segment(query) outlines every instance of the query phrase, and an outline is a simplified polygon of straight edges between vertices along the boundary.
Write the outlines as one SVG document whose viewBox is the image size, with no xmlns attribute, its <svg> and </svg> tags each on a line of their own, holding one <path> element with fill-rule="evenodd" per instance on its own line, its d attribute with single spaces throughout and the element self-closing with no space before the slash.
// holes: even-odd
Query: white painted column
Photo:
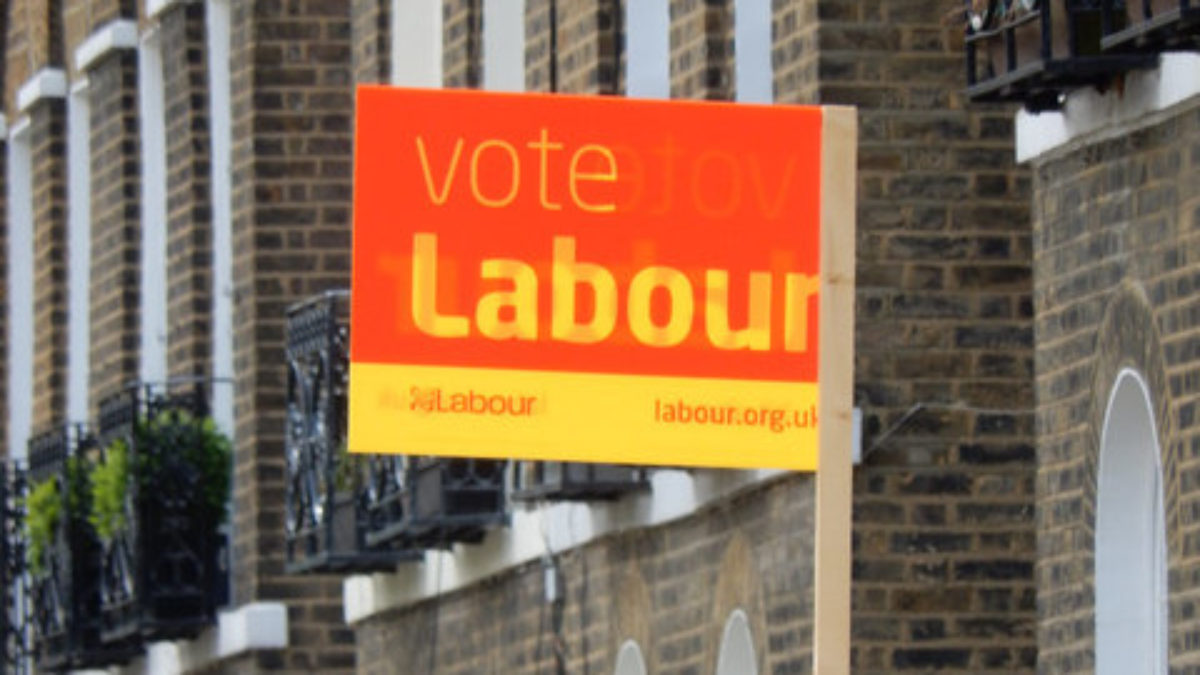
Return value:
<svg viewBox="0 0 1200 675">
<path fill-rule="evenodd" d="M 771 57 L 772 43 L 772 13 L 770 0 L 735 0 L 735 36 L 735 70 L 736 100 L 740 102 L 759 103 L 771 103 L 773 99 L 773 70 Z"/>
<path fill-rule="evenodd" d="M 212 303 L 212 416 L 219 429 L 230 438 L 234 437 L 235 423 L 234 400 L 233 298 L 234 294 L 231 189 L 231 163 L 232 129 L 230 60 L 231 44 L 231 24 L 229 0 L 209 0 L 206 9 L 210 110 L 211 161 L 212 255 L 213 276 Z"/>
<path fill-rule="evenodd" d="M 392 0 L 391 25 L 391 51 L 392 83 L 400 86 L 439 88 L 443 86 L 443 29 L 442 0 Z"/>
<path fill-rule="evenodd" d="M 624 25 L 626 29 L 626 90 L 629 97 L 663 99 L 670 97 L 669 37 L 670 23 L 668 0 L 627 0 Z"/>
<path fill-rule="evenodd" d="M 520 92 L 525 90 L 525 0 L 483 0 L 483 88 L 490 90 Z"/>
<path fill-rule="evenodd" d="M 164 382 L 167 377 L 167 257 L 166 156 L 165 121 L 161 37 L 156 29 L 142 36 L 138 49 L 139 130 L 141 145 L 141 238 L 140 313 L 141 319 L 139 379 L 147 383 Z"/>
<path fill-rule="evenodd" d="M 84 79 L 72 85 L 67 101 L 68 113 L 68 357 L 67 420 L 71 422 L 86 422 L 89 416 L 90 326 L 89 312 L 90 308 L 91 220 L 90 128 L 88 92 L 88 81 Z"/>
<path fill-rule="evenodd" d="M 32 430 L 34 358 L 34 243 L 33 238 L 32 159 L 28 118 L 22 118 L 10 130 L 7 149 L 8 177 L 7 185 L 8 237 L 8 355 L 8 451 L 10 459 L 24 459 L 27 455 L 27 444 Z"/>
</svg>

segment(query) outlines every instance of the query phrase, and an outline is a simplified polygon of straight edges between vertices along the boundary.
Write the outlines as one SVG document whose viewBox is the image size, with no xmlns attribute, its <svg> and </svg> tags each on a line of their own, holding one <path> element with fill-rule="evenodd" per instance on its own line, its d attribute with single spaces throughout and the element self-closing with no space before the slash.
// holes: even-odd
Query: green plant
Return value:
<svg viewBox="0 0 1200 675">
<path fill-rule="evenodd" d="M 110 542 L 115 534 L 125 526 L 125 515 L 124 502 L 127 489 L 129 470 L 128 464 L 129 460 L 128 446 L 124 439 L 116 439 L 105 451 L 103 459 L 95 465 L 91 473 L 91 504 L 87 519 L 103 542 Z"/>
<path fill-rule="evenodd" d="M 134 428 L 135 453 L 131 453 L 125 439 L 117 439 L 106 450 L 104 459 L 92 471 L 91 509 L 88 518 L 103 541 L 108 542 L 125 526 L 125 500 L 132 479 L 142 491 L 161 490 L 164 467 L 194 471 L 197 478 L 197 492 L 191 504 L 201 522 L 220 523 L 227 517 L 226 504 L 230 483 L 231 442 L 219 431 L 211 418 L 198 418 L 178 410 L 167 410 L 153 417 L 139 419 Z"/>
<path fill-rule="evenodd" d="M 24 527 L 28 547 L 26 553 L 30 571 L 36 578 L 46 574 L 46 554 L 52 544 L 63 517 L 64 499 L 60 492 L 59 476 L 51 476 L 43 480 L 34 483 L 24 500 Z M 67 459 L 65 475 L 68 482 L 68 492 L 66 502 L 68 517 L 81 517 L 88 491 L 87 484 L 88 473 L 82 460 L 72 457 Z"/>
<path fill-rule="evenodd" d="M 57 478 L 51 477 L 33 485 L 25 500 L 25 527 L 28 544 L 27 555 L 30 572 L 37 577 L 43 576 L 46 570 L 45 555 L 57 529 L 61 515 L 62 500 L 59 492 Z"/>
</svg>

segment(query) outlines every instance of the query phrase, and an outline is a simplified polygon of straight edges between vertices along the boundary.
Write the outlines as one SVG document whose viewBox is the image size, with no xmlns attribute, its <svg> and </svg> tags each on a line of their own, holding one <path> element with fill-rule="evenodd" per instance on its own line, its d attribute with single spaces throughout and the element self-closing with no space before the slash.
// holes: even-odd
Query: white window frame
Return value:
<svg viewBox="0 0 1200 675">
<path fill-rule="evenodd" d="M 521 92 L 525 90 L 525 0 L 483 0 L 483 89 L 498 91 Z"/>
<path fill-rule="evenodd" d="M 392 0 L 391 10 L 391 75 L 392 83 L 400 86 L 438 88 L 443 87 L 443 29 L 442 0 Z"/>
<path fill-rule="evenodd" d="M 770 0 L 735 0 L 734 11 L 734 40 L 736 101 L 748 103 L 771 103 L 773 99 L 772 28 L 772 9 Z"/>
<path fill-rule="evenodd" d="M 717 660 L 716 675 L 758 675 L 757 658 L 748 617 L 742 609 L 735 609 L 730 615 L 725 624 Z"/>
<path fill-rule="evenodd" d="M 7 152 L 8 174 L 7 186 L 8 252 L 7 294 L 8 298 L 8 457 L 19 461 L 27 457 L 27 445 L 32 431 L 35 329 L 34 324 L 34 223 L 33 204 L 32 155 L 29 118 L 23 116 L 9 131 Z"/>
<path fill-rule="evenodd" d="M 85 77 L 72 85 L 67 99 L 68 113 L 68 296 L 68 357 L 67 420 L 74 422 L 85 422 L 89 417 L 90 337 L 91 212 L 90 131 L 90 105 L 88 97 L 88 81 Z"/>
<path fill-rule="evenodd" d="M 168 295 L 167 252 L 167 177 L 164 85 L 161 35 L 156 28 L 142 35 L 138 48 L 139 125 L 141 152 L 141 246 L 139 379 L 145 383 L 164 383 L 168 377 L 167 354 L 168 327 L 167 312 Z"/>
<path fill-rule="evenodd" d="M 633 640 L 626 640 L 619 649 L 614 668 L 614 675 L 647 675 L 648 673 L 642 652 L 637 642 Z"/>
<path fill-rule="evenodd" d="M 232 219 L 232 169 L 231 158 L 232 136 L 231 77 L 231 15 L 230 0 L 209 0 L 206 7 L 206 28 L 208 49 L 211 187 L 212 283 L 212 415 L 216 426 L 230 438 L 235 438 L 234 337 L 234 297 Z"/>
<path fill-rule="evenodd" d="M 1108 401 L 1101 438 L 1097 490 L 1095 552 L 1095 646 L 1097 675 L 1124 675 L 1128 673 L 1167 674 L 1168 619 L 1167 555 L 1161 455 L 1149 386 L 1139 372 L 1124 368 L 1117 376 Z"/>
<path fill-rule="evenodd" d="M 626 54 L 626 92 L 629 97 L 653 99 L 666 99 L 670 97 L 670 20 L 668 0 L 627 0 L 625 4 Z"/>
</svg>

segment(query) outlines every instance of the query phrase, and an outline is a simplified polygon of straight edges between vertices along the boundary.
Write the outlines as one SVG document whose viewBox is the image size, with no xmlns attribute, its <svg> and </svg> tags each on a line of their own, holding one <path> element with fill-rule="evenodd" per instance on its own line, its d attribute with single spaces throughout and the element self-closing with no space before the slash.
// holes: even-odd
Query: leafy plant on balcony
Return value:
<svg viewBox="0 0 1200 675">
<path fill-rule="evenodd" d="M 139 420 L 134 426 L 134 442 L 138 451 L 134 455 L 125 440 L 119 437 L 109 445 L 102 460 L 95 465 L 91 477 L 91 505 L 89 520 L 103 541 L 108 542 L 126 526 L 126 498 L 131 478 L 143 492 L 161 489 L 162 471 L 168 470 L 168 457 L 172 466 L 185 466 L 195 472 L 198 480 L 196 497 L 192 505 L 202 522 L 223 523 L 227 515 L 225 508 L 230 482 L 232 448 L 229 439 L 220 432 L 211 418 L 198 418 L 178 410 L 160 412 L 152 418 Z"/>
<path fill-rule="evenodd" d="M 125 527 L 125 516 L 124 503 L 127 486 L 129 469 L 128 447 L 124 439 L 116 439 L 107 448 L 103 459 L 94 466 L 91 475 L 91 506 L 88 516 L 89 521 L 103 542 L 110 542 L 117 532 Z"/>
<path fill-rule="evenodd" d="M 30 572 L 36 577 L 43 577 L 47 572 L 47 556 L 63 518 L 64 499 L 60 491 L 59 476 L 52 475 L 32 485 L 24 501 L 25 519 L 24 526 L 27 545 L 27 560 Z M 68 516 L 83 516 L 87 494 L 87 473 L 80 459 L 72 457 L 66 460 L 66 475 L 69 487 L 66 503 Z"/>
</svg>

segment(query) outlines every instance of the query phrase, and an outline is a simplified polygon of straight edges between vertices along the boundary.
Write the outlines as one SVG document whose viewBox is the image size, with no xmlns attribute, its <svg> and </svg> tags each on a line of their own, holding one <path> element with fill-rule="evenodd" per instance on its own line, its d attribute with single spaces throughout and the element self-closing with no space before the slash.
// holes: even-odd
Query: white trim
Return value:
<svg viewBox="0 0 1200 675">
<path fill-rule="evenodd" d="M 89 36 L 76 48 L 74 55 L 76 70 L 82 72 L 86 71 L 93 65 L 113 51 L 133 49 L 138 46 L 138 27 L 136 22 L 128 19 L 116 19 L 98 29 Z"/>
<path fill-rule="evenodd" d="M 1018 163 L 1034 160 L 1048 153 L 1076 143 L 1095 142 L 1127 134 L 1132 126 L 1142 127 L 1155 123 L 1163 111 L 1200 95 L 1200 53 L 1163 53 L 1156 69 L 1127 73 L 1123 91 L 1111 90 L 1103 94 L 1092 88 L 1080 89 L 1067 95 L 1061 112 L 1032 114 L 1022 110 L 1016 116 L 1016 156 Z"/>
<path fill-rule="evenodd" d="M 0 139 L 7 139 L 8 133 L 7 119 L 5 115 L 0 114 Z"/>
<path fill-rule="evenodd" d="M 89 417 L 90 323 L 91 221 L 90 124 L 90 109 L 86 79 L 73 84 L 67 101 L 68 205 L 67 213 L 68 289 L 67 421 L 84 423 Z"/>
<path fill-rule="evenodd" d="M 207 629 L 194 640 L 152 643 L 145 654 L 126 666 L 114 667 L 102 672 L 111 675 L 180 675 L 201 670 L 215 663 L 254 651 L 280 649 L 288 647 L 288 621 L 286 604 L 275 602 L 257 602 L 218 613 L 217 626 Z"/>
<path fill-rule="evenodd" d="M 21 117 L 10 130 L 7 151 L 7 214 L 9 242 L 7 280 L 8 308 L 8 405 L 8 458 L 21 459 L 27 457 L 27 444 L 32 431 L 35 333 L 34 324 L 34 221 L 32 187 L 32 154 L 29 135 L 30 122 L 28 117 Z"/>
<path fill-rule="evenodd" d="M 183 0 L 146 0 L 146 17 L 152 19 L 156 18 L 166 10 L 176 5 L 182 4 Z"/>
<path fill-rule="evenodd" d="M 614 675 L 647 675 L 647 669 L 640 645 L 635 640 L 629 639 L 622 644 L 615 659 Z"/>
<path fill-rule="evenodd" d="M 625 3 L 626 51 L 626 93 L 631 97 L 657 99 L 665 99 L 670 97 L 670 47 L 669 43 L 670 17 L 668 0 L 630 0 Z"/>
<path fill-rule="evenodd" d="M 772 31 L 772 12 L 770 0 L 735 0 L 734 9 L 735 95 L 737 102 L 750 103 L 771 103 L 773 99 L 773 65 L 771 55 L 773 46 Z"/>
<path fill-rule="evenodd" d="M 25 112 L 36 103 L 43 99 L 60 99 L 65 97 L 67 93 L 67 80 L 65 72 L 58 68 L 43 68 L 18 88 L 17 95 L 17 112 Z"/>
<path fill-rule="evenodd" d="M 742 609 L 735 609 L 726 620 L 719 649 L 716 670 L 716 675 L 758 675 L 757 656 L 747 614 Z"/>
<path fill-rule="evenodd" d="M 443 86 L 443 31 L 442 0 L 392 0 L 391 13 L 391 83 L 401 86 L 439 88 Z"/>
<path fill-rule="evenodd" d="M 230 439 L 235 438 L 234 372 L 234 295 L 231 197 L 232 189 L 231 169 L 232 123 L 230 57 L 231 45 L 231 17 L 229 0 L 210 0 L 206 8 L 210 109 L 212 231 L 212 375 L 214 379 L 212 390 L 212 407 L 214 422 Z"/>
<path fill-rule="evenodd" d="M 518 92 L 525 91 L 525 0 L 483 0 L 483 88 L 488 90 Z"/>
<path fill-rule="evenodd" d="M 1095 550 L 1095 662 L 1097 675 L 1123 675 L 1134 672 L 1149 675 L 1166 675 L 1168 668 L 1168 632 L 1169 620 L 1167 580 L 1168 574 L 1161 451 L 1150 389 L 1141 374 L 1127 367 L 1118 374 L 1109 395 L 1101 436 L 1096 499 Z"/>
<path fill-rule="evenodd" d="M 138 78 L 141 163 L 141 240 L 139 377 L 142 382 L 153 383 L 165 381 L 168 375 L 168 287 L 167 256 L 168 241 L 167 224 L 167 177 L 165 109 L 161 35 L 156 31 L 144 36 L 138 48 Z"/>
<path fill-rule="evenodd" d="M 457 590 L 511 568 L 544 558 L 548 554 L 579 547 L 609 534 L 635 528 L 656 526 L 694 514 L 698 509 L 789 473 L 776 470 L 735 471 L 712 471 L 654 470 L 651 475 L 651 489 L 610 503 L 557 503 L 517 506 L 512 514 L 511 528 L 493 531 L 478 545 L 460 546 L 450 551 L 428 551 L 423 562 L 404 566 L 394 573 L 350 577 L 343 582 L 345 616 L 348 623 L 360 622 L 382 612 L 414 604 L 426 599 Z"/>
</svg>

